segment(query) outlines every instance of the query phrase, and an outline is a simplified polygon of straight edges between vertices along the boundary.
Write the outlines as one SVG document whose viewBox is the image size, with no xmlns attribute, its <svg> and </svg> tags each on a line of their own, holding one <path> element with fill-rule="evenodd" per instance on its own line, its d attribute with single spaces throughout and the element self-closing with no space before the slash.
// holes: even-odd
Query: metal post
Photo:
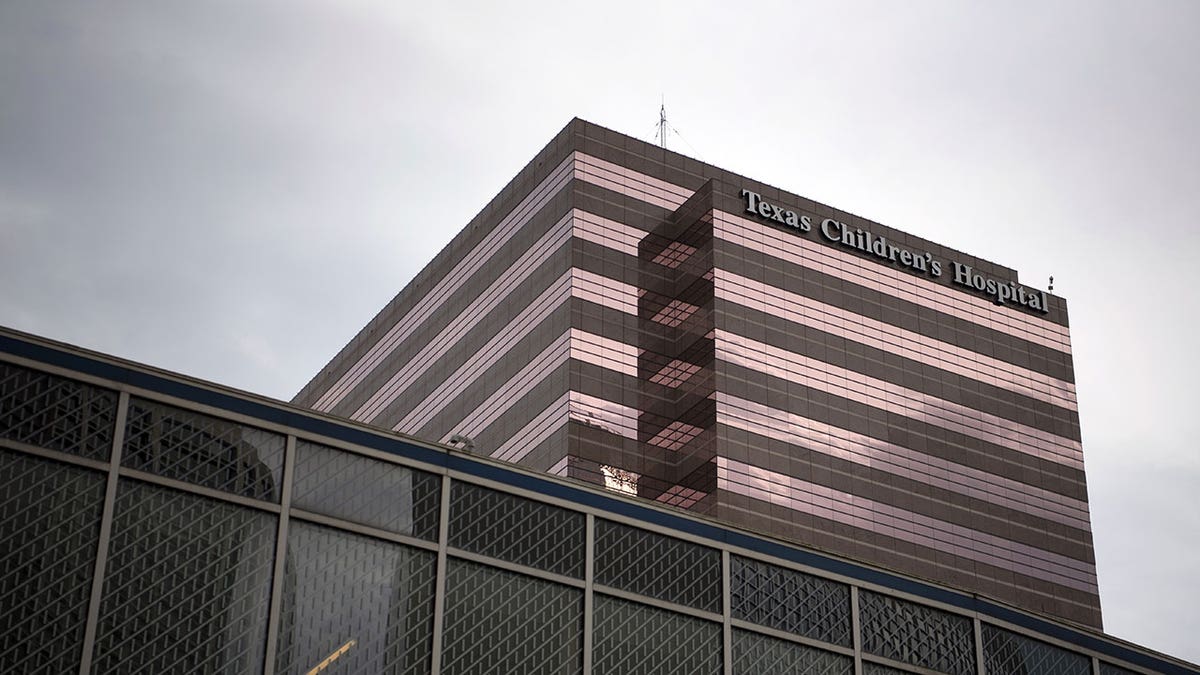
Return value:
<svg viewBox="0 0 1200 675">
<path fill-rule="evenodd" d="M 451 479 L 446 475 L 442 478 L 436 570 L 432 644 L 431 675 L 440 675 L 442 659 L 443 635 L 443 623 L 445 608 L 447 565 L 448 532 L 450 503 Z"/>
<path fill-rule="evenodd" d="M 594 621 L 593 617 L 594 599 L 593 595 L 594 583 L 594 553 L 595 543 L 594 539 L 595 521 L 594 514 L 586 514 L 585 527 L 585 584 L 583 602 L 583 675 L 591 675 L 593 659 L 593 631 Z"/>
<path fill-rule="evenodd" d="M 99 613 L 113 519 L 114 515 L 119 473 L 129 402 L 129 392 L 121 392 L 118 399 L 114 433 L 108 471 L 91 593 L 89 601 L 79 675 L 89 675 L 93 657 L 94 645 L 98 628 Z"/>
<path fill-rule="evenodd" d="M 724 666 L 724 675 L 732 675 L 733 671 L 732 638 L 732 628 L 731 619 L 732 615 L 731 594 L 731 556 L 729 550 L 721 550 L 722 579 L 722 623 Z"/>
<path fill-rule="evenodd" d="M 269 612 L 264 675 L 274 675 L 278 637 L 286 562 L 289 516 L 296 457 L 296 436 L 288 435 L 286 441 L 281 490 L 281 507 L 278 524 Z"/>
<path fill-rule="evenodd" d="M 977 666 L 976 671 L 978 675 L 985 675 L 986 669 L 985 669 L 983 648 L 982 641 L 982 633 L 981 622 L 977 614 L 973 620 L 975 655 Z"/>
<path fill-rule="evenodd" d="M 859 590 L 857 586 L 851 586 L 850 590 L 852 629 L 852 637 L 854 653 L 854 671 L 856 675 L 862 675 L 863 671 L 862 650 L 862 643 L 861 632 Z"/>
</svg>

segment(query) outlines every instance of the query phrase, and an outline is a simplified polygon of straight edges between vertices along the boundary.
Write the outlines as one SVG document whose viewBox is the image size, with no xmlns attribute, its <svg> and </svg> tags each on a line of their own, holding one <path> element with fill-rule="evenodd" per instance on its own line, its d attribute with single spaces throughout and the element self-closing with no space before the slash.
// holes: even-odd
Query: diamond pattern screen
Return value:
<svg viewBox="0 0 1200 675">
<path fill-rule="evenodd" d="M 115 392 L 0 361 L 0 437 L 19 442 L 99 460 L 107 460 L 111 452 L 118 396 Z"/>
<path fill-rule="evenodd" d="M 721 570 L 720 553 L 713 549 L 597 518 L 595 525 L 595 583 L 713 612 L 721 612 Z"/>
<path fill-rule="evenodd" d="M 130 399 L 122 464 L 127 467 L 239 495 L 271 501 L 279 501 L 285 438 L 280 435 L 211 416 L 139 399 Z"/>
<path fill-rule="evenodd" d="M 289 527 L 276 673 L 304 675 L 325 663 L 322 673 L 374 673 L 394 675 L 428 673 L 430 668 L 436 558 L 434 553 L 293 520 Z"/>
<path fill-rule="evenodd" d="M 635 673 L 642 675 L 719 675 L 723 670 L 721 624 L 603 595 L 597 594 L 594 600 L 593 675 L 624 675 Z"/>
<path fill-rule="evenodd" d="M 986 673 L 990 675 L 1088 675 L 1091 671 L 1091 660 L 1082 655 L 984 623 L 982 627 L 983 649 Z"/>
<path fill-rule="evenodd" d="M 294 474 L 292 505 L 297 508 L 427 540 L 436 540 L 440 505 L 440 478 L 383 461 L 305 441 L 298 440 L 296 450 L 297 464 Z"/>
<path fill-rule="evenodd" d="M 973 622 L 968 618 L 864 590 L 859 593 L 860 620 L 863 651 L 897 661 L 956 675 L 973 675 L 976 671 L 975 667 Z"/>
<path fill-rule="evenodd" d="M 0 673 L 51 674 L 78 670 L 99 534 L 105 479 L 101 473 L 0 450 L 0 574 L 0 666 Z"/>
<path fill-rule="evenodd" d="M 123 479 L 119 485 L 96 643 L 93 673 L 262 672 L 277 520 L 269 514 L 186 493 Z"/>
<path fill-rule="evenodd" d="M 768 673 L 782 675 L 854 675 L 854 658 L 748 631 L 734 629 L 732 636 L 734 675 L 760 675 Z"/>
<path fill-rule="evenodd" d="M 738 556 L 731 556 L 731 600 L 733 617 L 830 643 L 850 647 L 853 642 L 849 586 Z"/>
<path fill-rule="evenodd" d="M 492 673 L 551 674 L 560 675 L 582 672 L 582 590 L 466 561 L 451 559 L 448 566 L 443 644 L 443 673 L 447 675 L 488 675 Z"/>
<path fill-rule="evenodd" d="M 449 532 L 450 546 L 523 565 L 578 578 L 584 574 L 585 514 L 560 508 L 459 481 L 452 483 Z"/>
</svg>

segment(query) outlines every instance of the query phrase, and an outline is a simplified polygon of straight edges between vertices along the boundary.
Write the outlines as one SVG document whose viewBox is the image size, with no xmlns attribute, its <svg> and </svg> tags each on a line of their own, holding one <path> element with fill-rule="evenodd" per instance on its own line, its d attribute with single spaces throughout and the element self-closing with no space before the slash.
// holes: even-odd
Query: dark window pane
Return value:
<svg viewBox="0 0 1200 675">
<path fill-rule="evenodd" d="M 94 673 L 259 672 L 263 670 L 266 627 L 277 525 L 274 515 L 123 478 L 119 487 L 95 653 Z"/>
<path fill-rule="evenodd" d="M 278 501 L 285 440 L 283 436 L 223 419 L 139 399 L 130 399 L 122 464 L 127 467 L 227 492 L 270 501 Z"/>
<path fill-rule="evenodd" d="M 92 582 L 106 478 L 100 473 L 0 450 L 0 554 L 0 637 L 0 673 L 60 673 L 79 670 L 85 620 Z"/>
<path fill-rule="evenodd" d="M 974 651 L 973 622 L 968 618 L 864 590 L 859 593 L 859 603 L 863 651 L 890 659 L 955 675 L 972 675 L 976 672 Z"/>
<path fill-rule="evenodd" d="M 111 391 L 0 361 L 0 437 L 11 440 L 100 460 L 107 460 L 110 456 L 114 429 L 117 394 Z"/>
<path fill-rule="evenodd" d="M 593 674 L 598 675 L 690 675 L 719 674 L 723 669 L 721 624 L 603 595 L 598 593 L 594 598 L 594 631 Z"/>
<path fill-rule="evenodd" d="M 466 561 L 450 559 L 448 565 L 442 671 L 448 675 L 506 673 L 561 675 L 580 672 L 582 667 L 582 590 Z"/>
<path fill-rule="evenodd" d="M 852 631 L 849 587 L 843 584 L 737 556 L 731 556 L 731 601 L 733 617 L 819 640 L 848 647 L 852 645 Z"/>
<path fill-rule="evenodd" d="M 360 455 L 304 441 L 298 440 L 292 504 L 298 508 L 428 540 L 436 540 L 440 505 L 440 477 Z"/>
<path fill-rule="evenodd" d="M 1072 652 L 984 623 L 982 627 L 983 648 L 986 672 L 993 675 L 1089 675 L 1091 671 L 1090 659 L 1080 654 Z"/>
<path fill-rule="evenodd" d="M 611 522 L 597 519 L 596 524 L 596 558 L 595 579 L 597 583 L 712 612 L 721 612 L 721 570 L 720 553 L 713 549 Z"/>
<path fill-rule="evenodd" d="M 451 487 L 450 545 L 472 552 L 565 575 L 582 578 L 584 569 L 585 515 L 579 513 L 455 480 Z"/>
<path fill-rule="evenodd" d="M 752 632 L 734 629 L 732 634 L 733 644 L 733 671 L 735 675 L 852 675 L 854 671 L 854 662 L 853 658 Z"/>
<path fill-rule="evenodd" d="M 327 673 L 417 674 L 430 672 L 433 603 L 436 554 L 294 520 L 290 522 L 276 672 L 282 674 L 307 674 L 323 662 L 328 662 Z"/>
</svg>

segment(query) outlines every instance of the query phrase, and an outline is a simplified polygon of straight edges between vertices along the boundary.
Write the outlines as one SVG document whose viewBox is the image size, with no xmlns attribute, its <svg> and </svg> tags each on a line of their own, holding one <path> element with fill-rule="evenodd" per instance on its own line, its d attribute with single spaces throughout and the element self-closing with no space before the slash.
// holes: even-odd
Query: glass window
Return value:
<svg viewBox="0 0 1200 675">
<path fill-rule="evenodd" d="M 713 612 L 721 612 L 721 570 L 720 553 L 714 549 L 599 519 L 596 523 L 595 542 L 596 556 L 595 583 Z"/>
<path fill-rule="evenodd" d="M 854 671 L 854 660 L 850 657 L 748 631 L 734 629 L 732 633 L 733 649 L 733 671 L 735 675 L 785 674 L 790 675 L 852 675 Z"/>
<path fill-rule="evenodd" d="M 451 487 L 450 534 L 449 544 L 454 547 L 507 561 L 582 579 L 584 570 L 585 514 L 560 508 L 455 480 Z"/>
<path fill-rule="evenodd" d="M 99 460 L 107 460 L 111 454 L 117 399 L 115 392 L 0 361 L 0 437 L 19 442 Z"/>
<path fill-rule="evenodd" d="M 557 675 L 582 672 L 582 590 L 466 561 L 451 559 L 448 563 L 443 645 L 443 673 L 450 675 L 462 674 L 509 673 Z"/>
<path fill-rule="evenodd" d="M 436 540 L 439 516 L 441 478 L 383 461 L 305 441 L 298 439 L 296 451 L 297 464 L 294 476 L 292 503 L 294 507 L 428 540 Z"/>
<path fill-rule="evenodd" d="M 192 411 L 134 398 L 130 400 L 121 465 L 146 472 L 248 497 L 270 501 L 279 501 L 285 438 L 281 435 Z"/>
<path fill-rule="evenodd" d="M 972 675 L 976 672 L 974 651 L 973 622 L 968 618 L 864 590 L 859 593 L 859 604 L 863 651 L 890 659 L 955 675 Z"/>
<path fill-rule="evenodd" d="M 265 638 L 277 527 L 275 515 L 132 480 L 122 479 L 118 492 L 95 651 L 94 672 L 170 673 L 175 672 L 262 672 L 264 662 Z"/>
<path fill-rule="evenodd" d="M 819 640 L 848 647 L 852 645 L 850 591 L 846 585 L 757 561 L 731 556 L 731 600 L 733 617 Z"/>
<path fill-rule="evenodd" d="M 641 675 L 718 675 L 723 670 L 721 624 L 603 595 L 598 593 L 594 598 L 593 675 L 627 675 L 633 673 Z"/>
<path fill-rule="evenodd" d="M 276 665 L 276 673 L 302 675 L 320 668 L 327 673 L 359 673 L 416 674 L 430 672 L 432 621 L 436 557 L 434 553 L 294 520 L 289 523 L 287 554 Z"/>
<path fill-rule="evenodd" d="M 0 452 L 0 564 L 0 629 L 0 673 L 61 673 L 78 671 L 94 569 L 106 477 L 101 473 L 6 451 Z"/>
</svg>

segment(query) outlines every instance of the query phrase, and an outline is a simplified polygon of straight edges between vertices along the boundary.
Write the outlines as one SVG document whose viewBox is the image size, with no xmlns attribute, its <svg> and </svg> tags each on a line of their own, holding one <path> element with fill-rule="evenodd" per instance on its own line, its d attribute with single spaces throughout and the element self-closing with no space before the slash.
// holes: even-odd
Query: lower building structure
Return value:
<svg viewBox="0 0 1200 675">
<path fill-rule="evenodd" d="M 485 673 L 682 674 L 861 673 L 1048 674 L 1199 673 L 1200 668 L 1087 628 L 944 585 L 821 551 L 693 513 L 17 332 L 0 328 L 0 606 L 0 670 L 23 673 Z"/>
</svg>

